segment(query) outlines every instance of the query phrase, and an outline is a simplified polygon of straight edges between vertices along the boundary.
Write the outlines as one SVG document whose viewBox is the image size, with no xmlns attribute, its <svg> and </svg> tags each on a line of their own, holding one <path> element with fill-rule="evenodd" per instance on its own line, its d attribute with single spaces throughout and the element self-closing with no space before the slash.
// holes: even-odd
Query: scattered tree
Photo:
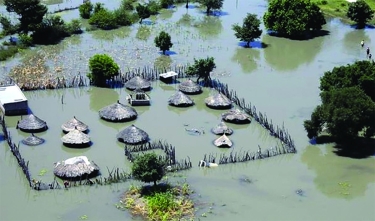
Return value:
<svg viewBox="0 0 375 221">
<path fill-rule="evenodd" d="M 164 55 L 165 55 L 165 51 L 169 50 L 173 45 L 173 43 L 171 41 L 171 36 L 167 33 L 163 31 L 159 33 L 159 35 L 155 37 L 154 42 L 157 48 L 158 46 L 160 50 L 162 50 Z"/>
<path fill-rule="evenodd" d="M 222 8 L 224 0 L 197 0 L 202 6 L 206 7 L 206 14 L 209 15 L 212 9 L 213 10 L 218 10 Z"/>
<path fill-rule="evenodd" d="M 135 160 L 132 166 L 132 174 L 135 179 L 140 181 L 150 183 L 148 182 L 153 182 L 155 187 L 156 186 L 156 182 L 162 179 L 165 174 L 165 168 L 164 170 L 165 163 L 161 160 L 158 157 L 155 153 L 145 153 L 145 154 L 138 156 Z"/>
<path fill-rule="evenodd" d="M 172 5 L 173 5 L 174 1 L 175 0 L 160 0 L 160 4 L 162 8 L 167 8 Z"/>
<path fill-rule="evenodd" d="M 269 7 L 263 18 L 264 23 L 267 29 L 271 30 L 275 32 L 280 36 L 295 37 L 300 37 L 312 31 L 321 30 L 323 25 L 327 23 L 319 7 L 314 3 L 310 2 L 310 0 L 274 0 L 269 3 Z"/>
<path fill-rule="evenodd" d="M 134 6 L 133 4 L 138 0 L 122 0 L 120 8 L 127 11 L 132 11 L 134 10 Z"/>
<path fill-rule="evenodd" d="M 357 27 L 360 28 L 364 28 L 366 24 L 369 20 L 371 20 L 374 15 L 374 12 L 367 3 L 363 0 L 357 0 L 357 1 L 350 3 L 349 6 L 347 13 L 347 17 L 357 23 Z"/>
<path fill-rule="evenodd" d="M 262 33 L 262 31 L 260 28 L 260 20 L 258 19 L 256 14 L 250 14 L 248 13 L 246 17 L 243 21 L 243 25 L 241 26 L 235 23 L 232 27 L 235 32 L 235 36 L 241 40 L 242 41 L 246 42 L 247 47 L 250 47 L 250 42 L 260 37 Z"/>
<path fill-rule="evenodd" d="M 119 67 L 111 57 L 106 54 L 97 54 L 92 57 L 91 57 L 89 61 L 89 65 L 90 73 L 87 75 L 88 77 L 94 85 L 99 86 L 104 86 L 106 85 L 106 81 L 114 76 L 117 76 L 119 73 Z"/>
<path fill-rule="evenodd" d="M 117 24 L 115 16 L 115 14 L 107 9 L 103 8 L 102 8 L 97 11 L 93 13 L 89 20 L 89 24 L 94 25 L 98 28 L 106 30 L 117 28 Z"/>
<path fill-rule="evenodd" d="M 34 31 L 40 23 L 42 23 L 44 15 L 47 13 L 47 7 L 39 2 L 41 1 L 39 0 L 5 0 L 4 3 L 8 12 L 13 12 L 19 15 L 19 19 L 20 23 L 19 27 L 19 31 L 26 34 L 30 31 Z"/>
<path fill-rule="evenodd" d="M 136 8 L 137 13 L 140 19 L 139 23 L 141 24 L 143 20 L 144 19 L 149 18 L 151 14 L 149 7 L 146 5 L 138 4 L 138 6 Z"/>
<path fill-rule="evenodd" d="M 79 11 L 81 18 L 85 19 L 89 19 L 91 17 L 91 13 L 92 13 L 94 7 L 92 3 L 90 2 L 92 1 L 86 1 L 86 2 L 79 6 Z"/>
<path fill-rule="evenodd" d="M 211 80 L 210 74 L 215 67 L 216 69 L 216 65 L 213 57 L 208 57 L 205 59 L 200 59 L 198 60 L 194 59 L 194 64 L 188 67 L 187 71 L 187 75 L 194 75 L 192 76 L 198 75 L 197 83 L 199 83 L 200 78 L 203 78 L 206 84 L 210 82 Z"/>
<path fill-rule="evenodd" d="M 37 44 L 55 44 L 59 42 L 62 38 L 67 37 L 71 35 L 71 33 L 69 33 L 69 28 L 65 23 L 60 16 L 51 15 L 53 16 L 48 16 L 44 18 L 42 22 L 40 23 L 32 34 L 33 42 Z"/>
<path fill-rule="evenodd" d="M 150 15 L 157 15 L 161 9 L 162 8 L 160 4 L 159 5 L 159 1 L 151 0 L 149 0 L 149 4 L 148 2 L 147 7 L 148 7 L 150 11 Z"/>
</svg>

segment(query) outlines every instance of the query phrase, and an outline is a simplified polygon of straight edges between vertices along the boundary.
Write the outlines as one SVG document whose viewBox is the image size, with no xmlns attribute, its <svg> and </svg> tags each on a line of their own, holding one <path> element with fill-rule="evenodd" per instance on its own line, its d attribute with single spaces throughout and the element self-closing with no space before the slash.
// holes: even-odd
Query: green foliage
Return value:
<svg viewBox="0 0 375 221">
<path fill-rule="evenodd" d="M 320 9 L 315 3 L 311 3 L 310 0 L 274 0 L 269 3 L 268 11 L 264 15 L 263 20 L 265 25 L 267 29 L 274 31 L 281 36 L 295 37 L 299 37 L 311 31 L 321 30 L 323 25 L 327 23 Z"/>
<path fill-rule="evenodd" d="M 161 160 L 158 157 L 155 153 L 145 153 L 145 154 L 137 157 L 134 162 L 132 166 L 132 174 L 134 178 L 143 182 L 154 182 L 155 187 L 156 186 L 156 182 L 162 179 L 165 174 L 165 170 L 164 169 L 165 163 Z"/>
<path fill-rule="evenodd" d="M 89 24 L 94 25 L 98 28 L 106 30 L 117 28 L 117 24 L 115 14 L 107 9 L 103 8 L 102 8 L 97 11 L 93 13 L 89 20 Z"/>
<path fill-rule="evenodd" d="M 243 25 L 241 26 L 237 24 L 233 24 L 232 28 L 235 32 L 235 36 L 241 40 L 247 43 L 247 47 L 250 47 L 250 42 L 260 37 L 262 33 L 262 31 L 260 28 L 260 20 L 258 19 L 256 14 L 250 14 L 248 13 L 246 17 L 243 21 Z"/>
<path fill-rule="evenodd" d="M 70 35 L 74 34 L 78 34 L 82 33 L 82 30 L 81 25 L 82 25 L 79 19 L 72 19 L 74 20 L 70 20 L 72 21 L 66 25 L 66 30 L 69 34 Z"/>
<path fill-rule="evenodd" d="M 161 217 L 163 221 L 164 220 L 170 220 L 174 217 L 169 217 L 170 214 L 167 212 L 175 210 L 178 206 L 177 202 L 175 202 L 175 197 L 171 192 L 167 191 L 167 192 L 156 193 L 151 196 L 146 197 L 147 201 L 147 202 L 149 217 Z"/>
<path fill-rule="evenodd" d="M 148 7 L 150 11 L 150 15 L 157 15 L 161 9 L 162 8 L 158 1 L 152 0 L 150 0 L 148 4 L 147 3 L 147 7 Z"/>
<path fill-rule="evenodd" d="M 104 4 L 99 2 L 97 2 L 94 6 L 94 12 L 92 13 L 96 13 L 104 9 L 105 9 L 104 6 Z"/>
<path fill-rule="evenodd" d="M 198 60 L 194 59 L 194 64 L 188 67 L 187 71 L 187 75 L 198 76 L 197 82 L 199 82 L 199 79 L 202 78 L 204 79 L 205 83 L 209 83 L 211 79 L 210 76 L 210 74 L 215 67 L 216 69 L 216 65 L 213 57 L 208 57 L 205 59 L 200 59 Z"/>
<path fill-rule="evenodd" d="M 30 31 L 34 31 L 40 23 L 42 23 L 44 15 L 47 13 L 47 7 L 39 2 L 41 1 L 39 0 L 5 0 L 4 3 L 8 12 L 13 12 L 19 15 L 19 19 L 20 23 L 19 27 L 19 31 L 23 33 L 27 33 Z"/>
<path fill-rule="evenodd" d="M 90 58 L 89 63 L 89 67 L 90 73 L 87 75 L 90 80 L 94 85 L 99 86 L 104 86 L 106 85 L 106 81 L 114 76 L 117 76 L 119 73 L 119 67 L 111 57 L 106 54 L 97 54 Z"/>
<path fill-rule="evenodd" d="M 132 22 L 133 24 L 131 15 L 128 11 L 121 9 L 123 8 L 119 8 L 119 9 L 114 10 L 113 15 L 114 13 L 114 18 L 116 22 L 117 25 L 122 26 L 128 26 L 132 24 Z"/>
<path fill-rule="evenodd" d="M 172 5 L 174 4 L 174 0 L 160 0 L 160 6 L 163 8 L 167 8 Z"/>
<path fill-rule="evenodd" d="M 367 3 L 363 0 L 358 0 L 355 2 L 353 2 L 349 4 L 349 7 L 347 13 L 347 17 L 357 23 L 357 27 L 360 28 L 364 28 L 366 23 L 373 18 L 374 14 L 374 12 Z"/>
<path fill-rule="evenodd" d="M 209 15 L 212 9 L 213 10 L 218 10 L 222 8 L 224 0 L 197 0 L 197 2 L 199 2 L 202 6 L 206 7 L 206 14 Z"/>
<path fill-rule="evenodd" d="M 26 34 L 19 34 L 19 40 L 20 44 L 24 47 L 28 47 L 33 45 L 33 38 L 30 36 Z"/>
<path fill-rule="evenodd" d="M 55 44 L 59 42 L 62 38 L 70 36 L 70 34 L 66 25 L 64 21 L 65 20 L 62 20 L 60 16 L 52 15 L 51 16 L 45 17 L 42 22 L 43 23 L 39 24 L 35 30 L 32 35 L 33 41 L 34 43 L 39 44 Z"/>
<path fill-rule="evenodd" d="M 138 6 L 136 8 L 137 13 L 140 19 L 139 23 L 142 23 L 143 19 L 145 19 L 151 16 L 150 8 L 146 5 L 138 4 Z"/>
<path fill-rule="evenodd" d="M 13 56 L 19 52 L 20 47 L 18 46 L 5 46 L 7 47 L 0 46 L 0 61 L 4 61 L 9 58 Z"/>
<path fill-rule="evenodd" d="M 132 11 L 136 8 L 134 8 L 134 3 L 138 0 L 122 0 L 120 8 L 127 11 Z"/>
<path fill-rule="evenodd" d="M 160 47 L 158 48 L 163 51 L 163 54 L 165 54 L 165 51 L 169 50 L 173 45 L 173 43 L 171 41 L 171 36 L 167 33 L 163 31 L 161 32 L 160 32 L 158 36 L 155 37 L 154 42 L 156 46 L 156 47 Z"/>
<path fill-rule="evenodd" d="M 91 13 L 92 13 L 94 7 L 92 3 L 90 2 L 92 1 L 86 1 L 86 2 L 79 6 L 79 11 L 81 18 L 85 19 L 89 19 L 91 17 Z"/>
<path fill-rule="evenodd" d="M 0 16 L 0 23 L 2 27 L 2 35 L 11 35 L 17 33 L 18 27 L 17 25 L 13 25 L 10 20 L 10 19 L 1 15 Z"/>
</svg>

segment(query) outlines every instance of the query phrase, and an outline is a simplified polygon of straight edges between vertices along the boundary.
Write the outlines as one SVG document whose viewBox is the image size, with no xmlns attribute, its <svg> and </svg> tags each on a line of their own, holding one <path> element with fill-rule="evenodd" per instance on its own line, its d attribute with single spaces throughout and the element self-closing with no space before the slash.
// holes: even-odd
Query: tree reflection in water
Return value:
<svg viewBox="0 0 375 221">
<path fill-rule="evenodd" d="M 371 38 L 367 35 L 366 31 L 362 29 L 363 30 L 352 30 L 347 32 L 344 37 L 343 44 L 346 51 L 351 54 L 355 53 L 358 57 L 365 59 L 366 57 L 366 50 L 367 46 L 371 44 Z M 360 44 L 362 40 L 363 40 L 365 44 L 366 45 L 362 48 Z"/>
<path fill-rule="evenodd" d="M 169 70 L 171 66 L 172 62 L 172 60 L 170 56 L 162 55 L 161 55 L 155 59 L 154 64 L 154 65 L 156 68 L 164 70 L 164 69 Z"/>
<path fill-rule="evenodd" d="M 149 37 L 150 39 L 151 33 L 151 28 L 146 25 L 143 25 L 139 26 L 136 34 L 136 38 L 140 40 L 147 41 Z"/>
<path fill-rule="evenodd" d="M 195 22 L 194 22 L 193 26 L 197 28 L 198 31 L 201 36 L 211 37 L 215 37 L 221 33 L 223 29 L 222 23 L 220 18 L 215 16 L 205 16 L 199 20 Z"/>
<path fill-rule="evenodd" d="M 92 86 L 88 89 L 87 93 L 88 92 L 90 96 L 90 110 L 97 111 L 107 106 L 117 102 L 119 99 L 119 95 L 117 91 L 111 88 L 103 88 Z M 122 100 L 119 102 L 125 104 L 125 100 Z"/>
<path fill-rule="evenodd" d="M 231 60 L 235 62 L 240 64 L 243 71 L 243 72 L 247 73 L 251 73 L 253 71 L 257 69 L 258 62 L 260 58 L 260 53 L 259 49 L 243 48 L 236 48 L 235 53 L 233 56 Z"/>
</svg>

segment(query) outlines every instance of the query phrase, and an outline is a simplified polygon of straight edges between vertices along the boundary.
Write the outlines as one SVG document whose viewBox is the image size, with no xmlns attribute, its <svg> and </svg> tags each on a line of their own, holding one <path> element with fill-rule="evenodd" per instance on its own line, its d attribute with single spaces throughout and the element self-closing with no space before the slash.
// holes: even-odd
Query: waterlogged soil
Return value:
<svg viewBox="0 0 375 221">
<path fill-rule="evenodd" d="M 112 56 L 124 71 L 137 67 L 150 66 L 164 67 L 182 65 L 192 62 L 194 58 L 214 57 L 217 67 L 213 75 L 237 91 L 238 95 L 254 105 L 276 124 L 285 126 L 296 143 L 297 154 L 284 155 L 263 160 L 220 166 L 216 168 L 202 169 L 196 166 L 205 154 L 219 154 L 243 150 L 257 150 L 258 145 L 265 148 L 275 145 L 277 141 L 256 123 L 238 126 L 229 124 L 235 131 L 231 138 L 235 145 L 230 149 L 218 149 L 211 143 L 216 137 L 209 130 L 219 122 L 222 111 L 207 109 L 203 100 L 213 92 L 205 88 L 204 94 L 192 96 L 197 105 L 185 109 L 170 107 L 166 102 L 176 89 L 178 85 L 169 85 L 156 81 L 150 94 L 152 101 L 151 107 L 136 107 L 140 117 L 133 122 L 114 124 L 99 119 L 98 110 L 119 100 L 123 103 L 128 92 L 125 88 L 111 89 L 88 87 L 61 90 L 25 92 L 32 112 L 47 122 L 50 129 L 37 135 L 46 139 L 46 144 L 34 147 L 20 145 L 20 151 L 27 160 L 33 177 L 46 181 L 53 180 L 53 163 L 73 156 L 86 155 L 100 166 L 104 175 L 108 174 L 107 168 L 120 167 L 129 173 L 131 164 L 125 159 L 123 145 L 116 141 L 116 134 L 133 123 L 148 133 L 152 140 L 164 140 L 176 146 L 177 159 L 190 158 L 194 166 L 191 170 L 179 173 L 180 179 L 185 179 L 197 193 L 197 216 L 204 220 L 375 220 L 375 191 L 375 158 L 355 159 L 337 156 L 332 145 L 310 145 L 302 124 L 310 115 L 315 106 L 319 104 L 319 78 L 334 67 L 366 58 L 364 49 L 359 46 L 362 38 L 370 48 L 374 48 L 374 29 L 356 30 L 333 19 L 323 28 L 328 31 L 327 35 L 304 41 L 296 41 L 269 36 L 264 32 L 259 42 L 252 43 L 251 49 L 241 47 L 230 28 L 232 24 L 241 22 L 248 12 L 255 13 L 260 17 L 266 9 L 267 1 L 232 1 L 225 1 L 223 11 L 219 16 L 206 17 L 193 3 L 188 10 L 183 5 L 163 12 L 159 15 L 150 19 L 154 25 L 135 25 L 111 31 L 92 31 L 66 39 L 56 46 L 43 46 L 24 51 L 18 56 L 1 64 L 0 74 L 3 78 L 16 65 L 39 53 L 50 67 L 48 74 L 67 77 L 87 73 L 89 56 L 99 53 L 106 53 Z M 131 219 L 129 213 L 116 209 L 115 205 L 133 181 L 109 186 L 83 187 L 39 192 L 31 190 L 7 145 L 0 136 L 0 186 L 0 206 L 1 220 L 110 220 Z M 61 142 L 61 125 L 74 116 L 89 125 L 93 146 L 83 149 L 72 149 L 64 147 Z M 154 37 L 162 30 L 170 33 L 174 44 L 168 56 L 162 56 L 153 43 Z M 6 117 L 13 140 L 17 143 L 28 135 L 15 129 L 19 117 Z M 61 12 L 62 17 L 67 20 L 77 18 L 78 11 Z M 205 130 L 205 135 L 188 134 L 185 129 L 195 128 Z M 119 0 L 105 3 L 109 8 L 117 7 Z M 74 6 L 75 2 L 64 2 L 49 7 L 62 7 L 66 3 Z M 56 67 L 62 68 L 61 72 L 55 71 Z"/>
</svg>

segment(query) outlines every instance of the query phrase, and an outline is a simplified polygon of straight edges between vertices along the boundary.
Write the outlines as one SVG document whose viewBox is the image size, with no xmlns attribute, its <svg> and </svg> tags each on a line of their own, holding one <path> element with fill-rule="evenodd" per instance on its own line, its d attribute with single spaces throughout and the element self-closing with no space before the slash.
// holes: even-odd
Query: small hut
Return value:
<svg viewBox="0 0 375 221">
<path fill-rule="evenodd" d="M 80 156 L 76 157 L 70 158 L 64 161 L 56 162 L 54 167 L 54 171 L 53 171 L 55 175 L 63 179 L 72 180 L 77 180 L 91 178 L 97 176 L 99 173 L 99 168 L 93 161 L 89 161 L 87 157 L 85 156 Z"/>
<path fill-rule="evenodd" d="M 45 121 L 42 120 L 36 116 L 32 114 L 30 114 L 25 118 L 21 119 L 17 124 L 17 129 L 20 129 L 21 131 L 28 132 L 32 132 L 30 133 L 36 132 L 40 132 L 44 131 L 48 129 L 48 127 Z"/>
<path fill-rule="evenodd" d="M 28 137 L 22 140 L 22 143 L 29 146 L 36 146 L 44 143 L 45 141 L 44 139 L 36 136 L 32 133 L 31 136 Z"/>
<path fill-rule="evenodd" d="M 225 122 L 221 121 L 217 126 L 211 129 L 211 132 L 217 135 L 222 135 L 224 134 L 229 135 L 233 134 L 233 130 L 226 125 Z"/>
<path fill-rule="evenodd" d="M 127 144 L 133 144 L 131 145 L 141 144 L 145 143 L 149 141 L 149 136 L 146 132 L 139 128 L 133 125 L 131 125 L 118 133 L 117 135 L 117 139 L 121 142 L 123 142 Z"/>
<path fill-rule="evenodd" d="M 61 139 L 64 145 L 70 147 L 86 147 L 90 146 L 91 142 L 89 135 L 86 134 L 77 129 L 74 129 L 62 137 Z"/>
<path fill-rule="evenodd" d="M 230 139 L 224 134 L 222 136 L 218 138 L 214 141 L 214 145 L 218 147 L 231 147 L 232 145 L 232 143 Z"/>
<path fill-rule="evenodd" d="M 250 116 L 243 112 L 238 109 L 234 109 L 222 114 L 222 119 L 225 121 L 237 124 L 247 124 L 251 122 L 250 117 Z"/>
<path fill-rule="evenodd" d="M 137 113 L 135 109 L 129 106 L 122 104 L 118 101 L 116 101 L 118 102 L 108 106 L 107 106 L 99 110 L 99 115 L 102 119 L 113 122 L 125 122 L 130 121 L 136 119 L 138 114 Z"/>
<path fill-rule="evenodd" d="M 67 133 L 76 129 L 82 132 L 87 132 L 88 128 L 88 126 L 82 122 L 80 121 L 74 116 L 73 118 L 62 125 L 61 127 L 64 133 Z"/>
<path fill-rule="evenodd" d="M 141 89 L 139 88 L 138 88 L 133 91 L 133 92 L 128 95 L 127 95 L 126 99 L 127 99 L 129 104 L 133 106 L 146 106 L 150 105 L 150 96 Z"/>
<path fill-rule="evenodd" d="M 216 93 L 216 94 L 205 99 L 205 102 L 208 107 L 214 109 L 230 109 L 232 106 L 232 102 L 226 96 L 221 93 Z"/>
<path fill-rule="evenodd" d="M 125 87 L 130 90 L 134 90 L 138 88 L 139 88 L 146 91 L 151 89 L 151 82 L 140 77 L 140 76 L 136 76 L 134 77 L 125 83 Z"/>
<path fill-rule="evenodd" d="M 198 94 L 202 93 L 202 89 L 201 86 L 194 82 L 190 79 L 186 81 L 179 84 L 179 90 L 186 94 Z"/>
<path fill-rule="evenodd" d="M 186 107 L 194 105 L 194 101 L 187 95 L 186 95 L 180 91 L 175 91 L 177 92 L 168 99 L 169 105 L 180 107 Z"/>
</svg>

